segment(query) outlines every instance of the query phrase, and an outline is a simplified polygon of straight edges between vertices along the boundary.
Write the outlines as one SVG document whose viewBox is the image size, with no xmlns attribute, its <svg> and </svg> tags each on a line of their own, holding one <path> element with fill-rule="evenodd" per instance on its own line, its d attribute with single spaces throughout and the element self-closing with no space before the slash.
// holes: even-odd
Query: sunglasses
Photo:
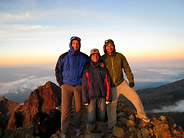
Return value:
<svg viewBox="0 0 184 138">
<path fill-rule="evenodd" d="M 74 37 L 71 37 L 70 41 L 75 40 L 81 41 L 82 40 L 78 37 L 76 36 L 72 36 Z"/>
</svg>

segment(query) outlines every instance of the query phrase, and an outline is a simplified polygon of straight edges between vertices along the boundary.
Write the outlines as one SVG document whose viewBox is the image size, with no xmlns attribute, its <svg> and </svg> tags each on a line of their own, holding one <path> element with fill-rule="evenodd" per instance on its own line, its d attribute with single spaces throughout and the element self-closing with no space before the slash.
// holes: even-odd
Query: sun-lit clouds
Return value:
<svg viewBox="0 0 184 138">
<path fill-rule="evenodd" d="M 69 40 L 71 36 L 76 35 L 82 38 L 82 44 L 81 51 L 88 54 L 91 49 L 95 47 L 99 49 L 101 54 L 103 54 L 103 50 L 104 40 L 110 38 L 115 41 L 117 51 L 120 52 L 133 59 L 157 59 L 155 60 L 164 59 L 180 59 L 184 58 L 182 53 L 183 49 L 184 39 L 183 41 L 184 33 L 183 26 L 184 22 L 181 5 L 182 1 L 172 2 L 173 1 L 165 2 L 160 2 L 160 4 L 145 1 L 137 3 L 121 1 L 111 2 L 100 1 L 96 2 L 88 1 L 64 1 L 56 0 L 52 1 L 48 0 L 43 1 L 39 0 L 23 0 L 11 1 L 6 1 L 0 2 L 0 54 L 1 60 L 0 64 L 7 64 L 18 63 L 47 63 L 55 63 L 55 59 L 57 59 L 60 54 L 69 50 Z"/>
<path fill-rule="evenodd" d="M 89 51 L 93 48 L 98 48 L 102 56 L 103 50 L 104 40 L 108 39 L 110 38 L 114 40 L 116 46 L 116 50 L 124 54 L 131 59 L 142 60 L 149 60 L 172 59 L 183 59 L 184 57 L 183 50 L 184 52 L 183 42 L 182 38 L 183 34 L 181 33 L 177 33 L 168 35 L 167 33 L 159 32 L 137 32 L 116 30 L 93 26 L 69 27 L 55 27 L 51 26 L 29 25 L 12 25 L 10 26 L 2 26 L 3 28 L 0 33 L 5 34 L 0 37 L 0 41 L 2 45 L 1 50 L 2 54 L 1 55 L 1 64 L 10 64 L 15 63 L 19 64 L 34 63 L 40 64 L 51 63 L 55 63 L 60 54 L 65 52 L 69 50 L 69 41 L 70 37 L 74 35 L 78 35 L 82 39 L 81 43 L 82 43 L 81 51 L 89 55 Z"/>
</svg>

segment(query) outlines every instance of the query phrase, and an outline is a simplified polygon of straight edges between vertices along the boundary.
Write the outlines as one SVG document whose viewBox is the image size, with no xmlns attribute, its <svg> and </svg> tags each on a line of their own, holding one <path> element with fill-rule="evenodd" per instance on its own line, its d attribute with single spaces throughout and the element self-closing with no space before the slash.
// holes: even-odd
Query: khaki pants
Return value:
<svg viewBox="0 0 184 138">
<path fill-rule="evenodd" d="M 61 103 L 62 107 L 61 112 L 61 130 L 62 134 L 66 134 L 67 130 L 68 131 L 70 123 L 71 123 L 71 114 L 72 102 L 72 98 L 74 95 L 75 105 L 75 109 L 74 120 L 73 124 L 76 129 L 78 129 L 80 128 L 81 120 L 82 101 L 81 93 L 82 91 L 81 85 L 73 86 L 66 84 L 64 84 L 61 86 L 62 90 L 62 99 Z"/>
<path fill-rule="evenodd" d="M 132 102 L 132 103 L 135 107 L 137 111 L 138 117 L 141 118 L 144 116 L 146 116 L 146 114 L 143 107 L 142 103 L 139 97 L 135 91 L 130 87 L 129 87 L 128 83 L 124 80 L 121 84 L 116 87 L 112 87 L 111 89 L 112 95 L 112 102 L 109 103 L 107 107 L 108 123 L 108 127 L 111 128 L 115 125 L 116 125 L 116 113 L 117 101 L 119 97 L 120 94 L 124 95 L 128 100 Z"/>
</svg>

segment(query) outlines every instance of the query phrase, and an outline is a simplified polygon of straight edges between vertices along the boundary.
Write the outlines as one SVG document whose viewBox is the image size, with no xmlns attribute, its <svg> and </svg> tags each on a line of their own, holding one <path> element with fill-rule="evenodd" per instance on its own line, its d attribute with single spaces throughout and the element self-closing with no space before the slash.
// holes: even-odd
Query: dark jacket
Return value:
<svg viewBox="0 0 184 138">
<path fill-rule="evenodd" d="M 92 98 L 102 98 L 102 97 L 106 99 L 106 101 L 111 101 L 111 91 L 110 80 L 107 69 L 104 67 L 105 68 L 100 67 L 100 63 L 96 65 L 93 64 L 93 62 L 90 62 L 90 64 L 87 64 L 84 70 L 82 78 L 82 97 L 83 103 L 89 103 L 89 100 Z"/>
<path fill-rule="evenodd" d="M 82 73 L 83 69 L 87 62 L 89 62 L 89 57 L 85 54 L 81 52 L 80 53 L 80 48 L 78 51 L 74 51 L 72 47 L 71 42 L 70 43 L 70 50 L 67 52 L 61 55 L 58 60 L 55 69 L 55 73 L 56 79 L 57 81 L 60 86 L 64 83 L 74 86 L 78 85 L 82 83 Z"/>
</svg>

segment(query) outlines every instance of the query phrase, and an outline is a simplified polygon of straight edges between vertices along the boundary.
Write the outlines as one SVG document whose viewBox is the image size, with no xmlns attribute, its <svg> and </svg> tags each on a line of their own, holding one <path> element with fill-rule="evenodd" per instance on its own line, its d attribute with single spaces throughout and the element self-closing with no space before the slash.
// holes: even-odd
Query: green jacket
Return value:
<svg viewBox="0 0 184 138">
<path fill-rule="evenodd" d="M 129 81 L 130 82 L 134 82 L 134 77 L 129 65 L 125 57 L 125 56 L 120 53 L 116 52 L 115 51 L 113 55 L 108 55 L 107 53 L 102 56 L 102 60 L 109 72 L 111 84 L 112 87 L 116 87 L 117 86 L 122 82 L 124 81 L 123 71 L 123 69 Z"/>
</svg>

